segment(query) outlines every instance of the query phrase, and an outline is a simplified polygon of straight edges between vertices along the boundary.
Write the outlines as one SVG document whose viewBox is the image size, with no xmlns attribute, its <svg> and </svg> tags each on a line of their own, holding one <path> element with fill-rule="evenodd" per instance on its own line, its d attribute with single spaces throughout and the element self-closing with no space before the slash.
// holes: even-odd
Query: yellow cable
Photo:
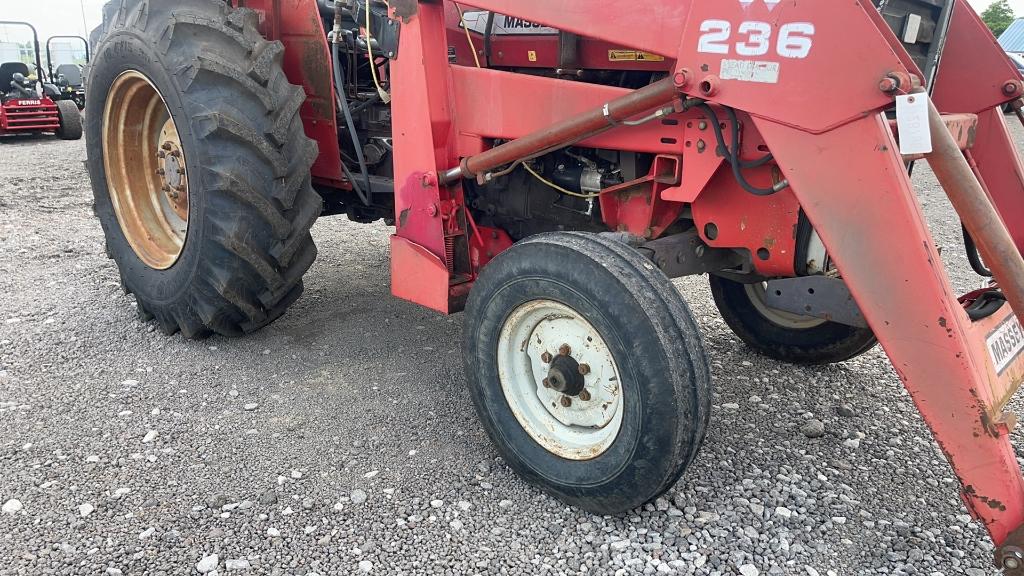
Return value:
<svg viewBox="0 0 1024 576">
<path fill-rule="evenodd" d="M 391 100 L 390 94 L 381 86 L 377 73 L 377 69 L 372 51 L 372 40 L 370 24 L 371 23 L 370 12 L 370 0 L 366 0 L 365 6 L 366 12 L 365 24 L 366 32 L 366 38 L 369 62 L 373 81 L 384 104 L 388 104 Z"/>
<path fill-rule="evenodd" d="M 546 179 L 534 170 L 529 164 L 524 162 L 522 165 L 525 169 L 539 181 L 549 187 L 559 192 L 570 196 L 587 199 L 599 198 L 604 192 L 589 194 L 583 194 L 571 191 L 564 188 Z"/>
<path fill-rule="evenodd" d="M 477 68 L 481 68 L 482 67 L 473 41 L 469 30 L 465 20 L 462 8 L 458 3 L 454 3 L 459 14 L 461 23 L 463 28 Z"/>
</svg>

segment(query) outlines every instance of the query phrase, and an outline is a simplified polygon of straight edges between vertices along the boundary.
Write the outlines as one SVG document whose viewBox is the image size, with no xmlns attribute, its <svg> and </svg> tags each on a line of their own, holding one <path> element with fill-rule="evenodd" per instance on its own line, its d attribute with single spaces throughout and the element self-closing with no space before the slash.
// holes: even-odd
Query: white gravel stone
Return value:
<svg viewBox="0 0 1024 576">
<path fill-rule="evenodd" d="M 151 443 L 159 436 L 159 432 L 155 430 L 149 430 L 143 438 L 143 443 Z"/>
<path fill-rule="evenodd" d="M 760 572 L 758 568 L 752 564 L 744 564 L 739 567 L 739 571 L 742 576 L 759 576 Z"/>
<path fill-rule="evenodd" d="M 145 540 L 151 537 L 156 531 L 155 527 L 150 527 L 138 535 L 139 540 Z"/>
<path fill-rule="evenodd" d="M 619 540 L 611 543 L 610 548 L 615 551 L 621 551 L 629 548 L 631 544 L 629 540 Z"/>
<path fill-rule="evenodd" d="M 251 570 L 251 566 L 249 560 L 244 558 L 238 559 L 228 559 L 225 563 L 225 569 L 229 572 L 238 572 Z"/>
<path fill-rule="evenodd" d="M 90 503 L 84 503 L 79 505 L 78 509 L 81 517 L 88 517 L 96 508 Z"/>
<path fill-rule="evenodd" d="M 372 562 L 367 560 L 361 560 L 358 564 L 358 569 L 364 573 L 368 573 L 372 571 L 374 566 Z"/>
<path fill-rule="evenodd" d="M 218 554 L 211 554 L 201 558 L 195 565 L 195 569 L 202 574 L 207 574 L 216 570 L 219 563 L 219 558 Z"/>
<path fill-rule="evenodd" d="M 252 411 L 256 410 L 259 406 L 259 404 L 257 403 L 248 403 L 243 406 L 244 411 Z"/>
<path fill-rule="evenodd" d="M 367 494 L 363 490 L 359 489 L 354 489 L 350 495 L 350 499 L 353 504 L 361 504 L 367 501 Z"/>
<path fill-rule="evenodd" d="M 279 529 L 273 527 L 269 527 L 268 529 L 267 527 L 267 536 L 274 538 L 279 537 L 280 537 L 281 533 Z"/>
<path fill-rule="evenodd" d="M 0 513 L 11 515 L 14 515 L 18 512 L 23 510 L 23 505 L 20 500 L 12 498 L 6 501 L 0 508 Z"/>
</svg>

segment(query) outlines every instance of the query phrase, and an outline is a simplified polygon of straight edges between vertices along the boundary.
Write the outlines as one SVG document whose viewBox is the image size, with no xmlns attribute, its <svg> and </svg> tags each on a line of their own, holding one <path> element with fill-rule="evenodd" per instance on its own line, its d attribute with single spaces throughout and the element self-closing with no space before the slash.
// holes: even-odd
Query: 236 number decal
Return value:
<svg viewBox="0 0 1024 576">
<path fill-rule="evenodd" d="M 700 29 L 701 35 L 698 42 L 698 52 L 704 53 L 729 55 L 733 47 L 737 55 L 751 57 L 760 57 L 768 54 L 772 47 L 773 26 L 767 22 L 751 21 L 742 22 L 736 30 L 740 39 L 734 45 L 729 42 L 732 37 L 732 23 L 725 20 L 710 19 L 701 23 Z M 813 47 L 814 25 L 808 22 L 796 22 L 783 25 L 779 28 L 779 35 L 773 46 L 779 57 L 801 59 L 808 57 Z"/>
</svg>

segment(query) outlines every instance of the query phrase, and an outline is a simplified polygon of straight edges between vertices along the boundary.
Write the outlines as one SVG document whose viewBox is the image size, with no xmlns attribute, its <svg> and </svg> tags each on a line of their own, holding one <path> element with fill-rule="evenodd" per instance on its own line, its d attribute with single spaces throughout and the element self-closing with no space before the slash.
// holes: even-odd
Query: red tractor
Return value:
<svg viewBox="0 0 1024 576">
<path fill-rule="evenodd" d="M 0 26 L 13 26 L 26 27 L 31 30 L 35 57 L 35 72 L 31 71 L 28 65 L 20 61 L 0 62 L 0 137 L 8 135 L 51 133 L 64 140 L 76 140 L 82 137 L 83 125 L 80 111 L 72 100 L 52 99 L 49 90 L 43 90 L 44 79 L 37 32 L 34 27 L 24 22 L 0 21 Z"/>
<path fill-rule="evenodd" d="M 451 1 L 303 0 L 111 1 L 93 38 L 86 131 L 97 214 L 126 290 L 135 295 L 140 315 L 188 338 L 243 335 L 274 322 L 302 294 L 302 277 L 317 256 L 309 229 L 320 215 L 345 214 L 357 223 L 381 220 L 396 227 L 391 242 L 393 294 L 446 314 L 465 310 L 465 375 L 481 421 L 508 464 L 527 480 L 569 503 L 598 513 L 618 513 L 643 504 L 671 487 L 698 453 L 710 414 L 711 380 L 698 327 L 670 278 L 708 274 L 716 303 L 729 326 L 752 348 L 785 362 L 828 363 L 849 359 L 881 343 L 961 482 L 963 501 L 997 543 L 997 565 L 1014 574 L 1024 574 L 1024 480 L 1007 436 L 1016 419 L 1004 408 L 1024 377 L 1024 333 L 1014 312 L 1024 308 L 1024 173 L 1000 108 L 1024 95 L 1022 79 L 965 0 L 815 2 L 768 0 L 483 0 Z M 953 292 L 912 188 L 907 166 L 927 159 L 963 220 L 970 262 L 990 286 L 965 296 Z"/>
</svg>

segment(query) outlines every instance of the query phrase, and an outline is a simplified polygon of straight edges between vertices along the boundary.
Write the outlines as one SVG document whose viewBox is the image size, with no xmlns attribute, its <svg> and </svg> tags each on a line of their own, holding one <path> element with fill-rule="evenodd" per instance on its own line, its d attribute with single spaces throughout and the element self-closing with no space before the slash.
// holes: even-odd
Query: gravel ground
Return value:
<svg viewBox="0 0 1024 576">
<path fill-rule="evenodd" d="M 504 466 L 477 423 L 464 385 L 459 350 L 461 316 L 444 317 L 389 297 L 387 228 L 325 218 L 314 229 L 321 255 L 308 277 L 306 295 L 282 320 L 250 338 L 193 342 L 163 335 L 137 319 L 132 298 L 124 295 L 93 216 L 82 143 L 39 139 L 0 142 L 0 440 L 0 502 L 19 511 L 0 515 L 0 574 L 295 574 L 695 574 L 989 574 L 992 549 L 983 530 L 966 515 L 952 474 L 880 349 L 838 366 L 802 369 L 760 358 L 743 347 L 720 320 L 701 277 L 679 281 L 704 332 L 717 387 L 709 436 L 695 464 L 665 498 L 623 517 L 597 517 L 570 508 L 522 483 Z M 972 287 L 955 218 L 927 168 L 914 177 L 959 289 Z M 822 437 L 810 439 L 801 430 L 813 418 L 825 425 Z"/>
</svg>

